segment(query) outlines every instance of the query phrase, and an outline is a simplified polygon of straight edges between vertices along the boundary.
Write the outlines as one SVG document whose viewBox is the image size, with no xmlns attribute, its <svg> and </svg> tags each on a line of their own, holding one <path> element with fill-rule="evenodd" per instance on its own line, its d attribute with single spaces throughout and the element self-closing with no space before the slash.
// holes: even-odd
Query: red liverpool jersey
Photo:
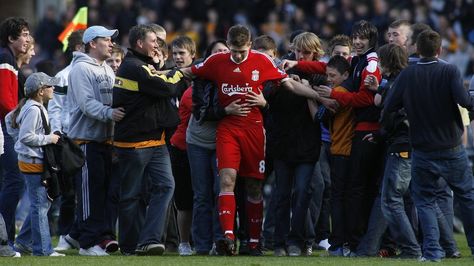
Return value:
<svg viewBox="0 0 474 266">
<path fill-rule="evenodd" d="M 213 81 L 219 89 L 218 97 L 220 106 L 224 107 L 237 99 L 241 99 L 240 103 L 245 103 L 248 92 L 252 91 L 258 94 L 263 90 L 263 84 L 268 81 L 279 81 L 288 75 L 282 70 L 278 69 L 271 59 L 266 55 L 254 50 L 250 50 L 248 57 L 240 63 L 235 63 L 231 58 L 230 52 L 214 54 L 202 63 L 192 66 L 191 71 L 199 77 L 204 79 Z M 263 126 L 262 116 L 258 107 L 254 107 L 246 117 L 236 116 L 227 116 L 220 122 L 230 126 L 241 127 L 254 125 L 258 124 Z"/>
</svg>

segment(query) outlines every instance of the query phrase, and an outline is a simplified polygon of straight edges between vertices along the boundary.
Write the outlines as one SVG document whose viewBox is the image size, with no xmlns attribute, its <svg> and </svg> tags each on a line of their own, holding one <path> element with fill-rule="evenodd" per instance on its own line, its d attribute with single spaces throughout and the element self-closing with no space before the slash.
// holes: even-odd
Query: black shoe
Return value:
<svg viewBox="0 0 474 266">
<path fill-rule="evenodd" d="M 239 242 L 239 250 L 238 254 L 241 255 L 249 255 L 250 253 L 248 244 L 249 243 L 245 240 Z"/>
<path fill-rule="evenodd" d="M 458 259 L 462 257 L 461 253 L 458 251 L 453 252 L 455 253 L 450 253 L 446 254 L 446 258 L 451 259 Z"/>
<path fill-rule="evenodd" d="M 165 250 L 165 246 L 163 244 L 159 244 L 151 243 L 152 244 L 147 244 L 139 246 L 135 251 L 138 256 L 159 256 L 163 254 Z"/>
<path fill-rule="evenodd" d="M 235 255 L 235 241 L 229 238 L 225 237 L 224 238 L 217 241 L 216 248 L 218 254 L 224 254 L 228 256 L 232 256 Z"/>
<path fill-rule="evenodd" d="M 249 245 L 248 250 L 248 254 L 251 256 L 263 256 L 264 254 L 263 252 L 260 244 L 258 244 L 254 247 L 250 247 Z"/>
</svg>

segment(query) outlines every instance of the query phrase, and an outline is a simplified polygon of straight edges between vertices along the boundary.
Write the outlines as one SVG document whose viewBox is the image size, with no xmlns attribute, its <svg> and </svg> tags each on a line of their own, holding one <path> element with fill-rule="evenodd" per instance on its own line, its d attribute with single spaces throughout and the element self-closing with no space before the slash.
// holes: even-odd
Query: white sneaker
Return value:
<svg viewBox="0 0 474 266">
<path fill-rule="evenodd" d="M 60 253 L 59 253 L 55 251 L 48 256 L 53 257 L 63 257 L 67 255 Z"/>
<path fill-rule="evenodd" d="M 11 256 L 15 258 L 20 258 L 21 257 L 21 253 L 17 252 L 15 252 L 15 255 Z"/>
<path fill-rule="evenodd" d="M 71 249 L 73 249 L 73 246 L 68 243 L 65 238 L 65 236 L 61 235 L 60 234 L 59 240 L 57 245 L 54 249 L 54 251 L 63 251 Z"/>
<path fill-rule="evenodd" d="M 109 256 L 109 254 L 103 249 L 100 246 L 96 245 L 87 249 L 80 248 L 79 253 L 79 255 L 88 256 Z"/>
<path fill-rule="evenodd" d="M 178 252 L 180 256 L 189 256 L 193 255 L 193 251 L 191 247 L 189 242 L 182 242 L 184 243 L 180 243 L 178 248 Z"/>
<path fill-rule="evenodd" d="M 331 245 L 329 244 L 328 239 L 323 239 L 325 240 L 320 241 L 318 245 L 319 245 L 319 247 L 323 248 L 327 251 Z"/>
<path fill-rule="evenodd" d="M 74 239 L 73 239 L 69 234 L 64 236 L 64 240 L 73 248 L 78 249 L 80 248 L 80 245 L 78 241 Z"/>
</svg>

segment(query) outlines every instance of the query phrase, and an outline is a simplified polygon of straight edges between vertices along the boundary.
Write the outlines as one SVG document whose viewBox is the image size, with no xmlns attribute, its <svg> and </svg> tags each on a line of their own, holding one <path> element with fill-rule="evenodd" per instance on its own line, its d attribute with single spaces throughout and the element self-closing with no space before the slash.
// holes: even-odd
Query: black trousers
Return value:
<svg viewBox="0 0 474 266">
<path fill-rule="evenodd" d="M 80 145 L 86 155 L 86 163 L 81 170 L 75 177 L 76 194 L 78 202 L 77 209 L 77 232 L 75 229 L 71 237 L 79 241 L 81 247 L 86 249 L 98 244 L 105 239 L 109 239 L 113 235 L 113 231 L 111 219 L 117 219 L 118 211 L 117 201 L 113 199 L 113 195 L 116 194 L 112 188 L 117 189 L 112 179 L 118 176 L 112 177 L 112 147 L 106 144 L 91 142 Z"/>
<path fill-rule="evenodd" d="M 348 193 L 348 197 L 346 203 L 346 210 L 348 210 L 346 219 L 350 221 L 348 225 L 349 235 L 348 241 L 351 250 L 355 250 L 360 242 L 360 239 L 364 234 L 367 227 L 368 220 L 373 203 L 379 191 L 379 186 L 383 176 L 385 147 L 384 143 L 374 143 L 363 140 L 363 137 L 372 132 L 368 131 L 356 131 L 353 138 L 350 160 L 350 168 Z"/>
</svg>

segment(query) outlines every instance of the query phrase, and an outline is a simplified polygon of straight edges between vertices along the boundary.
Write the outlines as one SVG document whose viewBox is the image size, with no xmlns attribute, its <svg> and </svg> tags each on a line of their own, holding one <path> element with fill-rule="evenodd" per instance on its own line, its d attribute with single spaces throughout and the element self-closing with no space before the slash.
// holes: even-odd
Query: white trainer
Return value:
<svg viewBox="0 0 474 266">
<path fill-rule="evenodd" d="M 88 256 L 109 256 L 109 254 L 103 249 L 98 245 L 96 245 L 87 249 L 80 248 L 79 253 L 79 255 Z"/>
<path fill-rule="evenodd" d="M 69 244 L 66 240 L 64 235 L 60 235 L 59 240 L 57 245 L 54 249 L 54 251 L 63 251 L 71 249 L 73 249 L 73 246 Z"/>
<path fill-rule="evenodd" d="M 55 251 L 48 256 L 53 257 L 63 257 L 67 255 L 60 253 L 59 253 Z"/>
<path fill-rule="evenodd" d="M 189 242 L 183 242 L 181 243 L 180 243 L 178 248 L 178 252 L 180 256 L 189 256 L 193 255 L 193 251 Z"/>
<path fill-rule="evenodd" d="M 323 248 L 327 251 L 331 245 L 329 244 L 328 239 L 323 239 L 325 240 L 321 240 L 318 245 L 319 247 Z"/>
</svg>

